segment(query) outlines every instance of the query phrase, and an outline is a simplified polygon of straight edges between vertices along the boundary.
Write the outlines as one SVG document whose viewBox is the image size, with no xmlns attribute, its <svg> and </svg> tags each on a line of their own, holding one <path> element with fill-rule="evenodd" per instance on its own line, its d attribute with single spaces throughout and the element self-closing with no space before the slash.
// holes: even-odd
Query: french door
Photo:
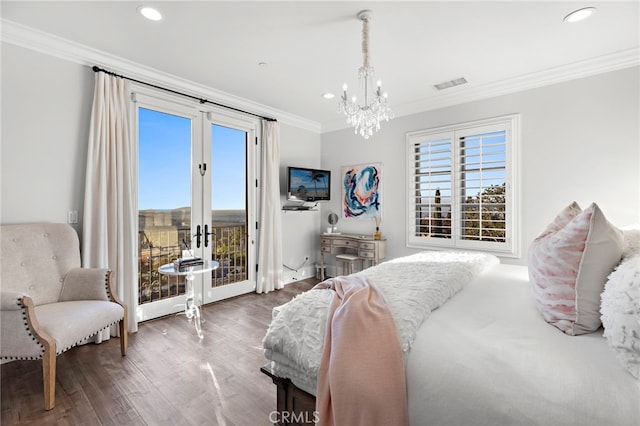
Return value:
<svg viewBox="0 0 640 426">
<path fill-rule="evenodd" d="M 257 122 L 216 109 L 204 110 L 196 106 L 139 94 L 134 99 L 138 149 L 138 204 L 139 208 L 138 281 L 139 291 L 138 320 L 142 321 L 184 310 L 185 278 L 159 274 L 158 267 L 179 257 L 194 256 L 217 261 L 221 267 L 211 272 L 197 275 L 194 284 L 196 302 L 204 304 L 245 293 L 255 289 L 256 254 L 255 233 L 256 211 L 256 159 L 258 150 L 256 132 Z"/>
</svg>

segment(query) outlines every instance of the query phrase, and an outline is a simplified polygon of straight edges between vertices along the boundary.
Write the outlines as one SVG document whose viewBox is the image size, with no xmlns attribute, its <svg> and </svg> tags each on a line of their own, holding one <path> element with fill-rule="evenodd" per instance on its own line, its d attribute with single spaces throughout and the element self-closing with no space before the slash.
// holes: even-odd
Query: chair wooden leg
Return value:
<svg viewBox="0 0 640 426">
<path fill-rule="evenodd" d="M 126 356 L 127 352 L 128 344 L 128 337 L 127 316 L 127 312 L 125 308 L 125 314 L 123 318 L 119 323 L 120 342 L 121 352 L 122 356 Z"/>
<path fill-rule="evenodd" d="M 44 390 L 44 406 L 45 410 L 50 410 L 54 408 L 55 404 L 55 393 L 56 371 L 56 356 L 55 345 L 53 349 L 45 350 L 42 361 Z"/>
<path fill-rule="evenodd" d="M 111 279 L 111 272 L 110 269 L 107 273 L 107 285 L 109 292 L 110 297 L 113 302 L 117 303 L 123 307 L 124 313 L 123 319 L 119 321 L 120 344 L 121 348 L 121 352 L 122 356 L 125 356 L 127 352 L 128 342 L 128 328 L 127 323 L 128 313 L 128 309 L 127 305 L 122 302 L 117 295 Z"/>
<path fill-rule="evenodd" d="M 34 337 L 41 343 L 44 349 L 42 360 L 44 400 L 44 406 L 45 410 L 50 410 L 54 408 L 55 404 L 56 361 L 56 344 L 54 339 L 41 328 L 36 318 L 33 300 L 28 296 L 22 297 L 22 303 L 26 310 L 26 319 L 29 327 L 33 332 Z"/>
</svg>

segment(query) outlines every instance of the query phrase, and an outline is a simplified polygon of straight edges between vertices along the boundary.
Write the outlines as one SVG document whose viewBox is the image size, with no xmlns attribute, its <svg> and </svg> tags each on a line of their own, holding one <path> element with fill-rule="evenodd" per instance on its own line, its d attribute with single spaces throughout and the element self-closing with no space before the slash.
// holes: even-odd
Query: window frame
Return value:
<svg viewBox="0 0 640 426">
<path fill-rule="evenodd" d="M 520 153 L 520 114 L 511 114 L 492 118 L 425 129 L 406 133 L 406 211 L 407 215 L 406 228 L 406 246 L 411 248 L 428 249 L 456 249 L 488 252 L 505 257 L 520 257 Z M 461 238 L 460 232 L 462 216 L 461 169 L 463 165 L 461 151 L 461 138 L 476 135 L 482 135 L 497 131 L 505 131 L 505 223 L 506 237 L 504 242 L 476 241 Z M 451 167 L 450 171 L 451 191 L 451 238 L 433 238 L 426 236 L 416 236 L 416 220 L 417 216 L 415 187 L 417 172 L 415 164 L 415 147 L 420 144 L 445 140 L 448 137 L 451 141 Z"/>
</svg>

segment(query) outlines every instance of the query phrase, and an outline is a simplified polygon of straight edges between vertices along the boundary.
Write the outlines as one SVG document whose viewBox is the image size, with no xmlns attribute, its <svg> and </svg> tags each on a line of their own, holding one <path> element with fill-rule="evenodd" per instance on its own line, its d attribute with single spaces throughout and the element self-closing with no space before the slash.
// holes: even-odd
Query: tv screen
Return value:
<svg viewBox="0 0 640 426">
<path fill-rule="evenodd" d="M 287 196 L 287 200 L 306 201 L 311 201 L 330 200 L 330 188 L 331 172 L 327 170 L 314 169 L 294 167 L 288 167 Z"/>
</svg>

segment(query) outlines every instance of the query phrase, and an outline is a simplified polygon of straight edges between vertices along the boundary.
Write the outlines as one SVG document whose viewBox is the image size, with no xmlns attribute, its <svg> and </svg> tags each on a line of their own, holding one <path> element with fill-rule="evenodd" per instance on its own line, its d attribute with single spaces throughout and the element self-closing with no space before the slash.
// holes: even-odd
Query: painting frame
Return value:
<svg viewBox="0 0 640 426">
<path fill-rule="evenodd" d="M 346 219 L 375 220 L 380 221 L 382 214 L 382 197 L 383 171 L 381 162 L 343 166 L 341 168 L 341 216 Z"/>
</svg>

